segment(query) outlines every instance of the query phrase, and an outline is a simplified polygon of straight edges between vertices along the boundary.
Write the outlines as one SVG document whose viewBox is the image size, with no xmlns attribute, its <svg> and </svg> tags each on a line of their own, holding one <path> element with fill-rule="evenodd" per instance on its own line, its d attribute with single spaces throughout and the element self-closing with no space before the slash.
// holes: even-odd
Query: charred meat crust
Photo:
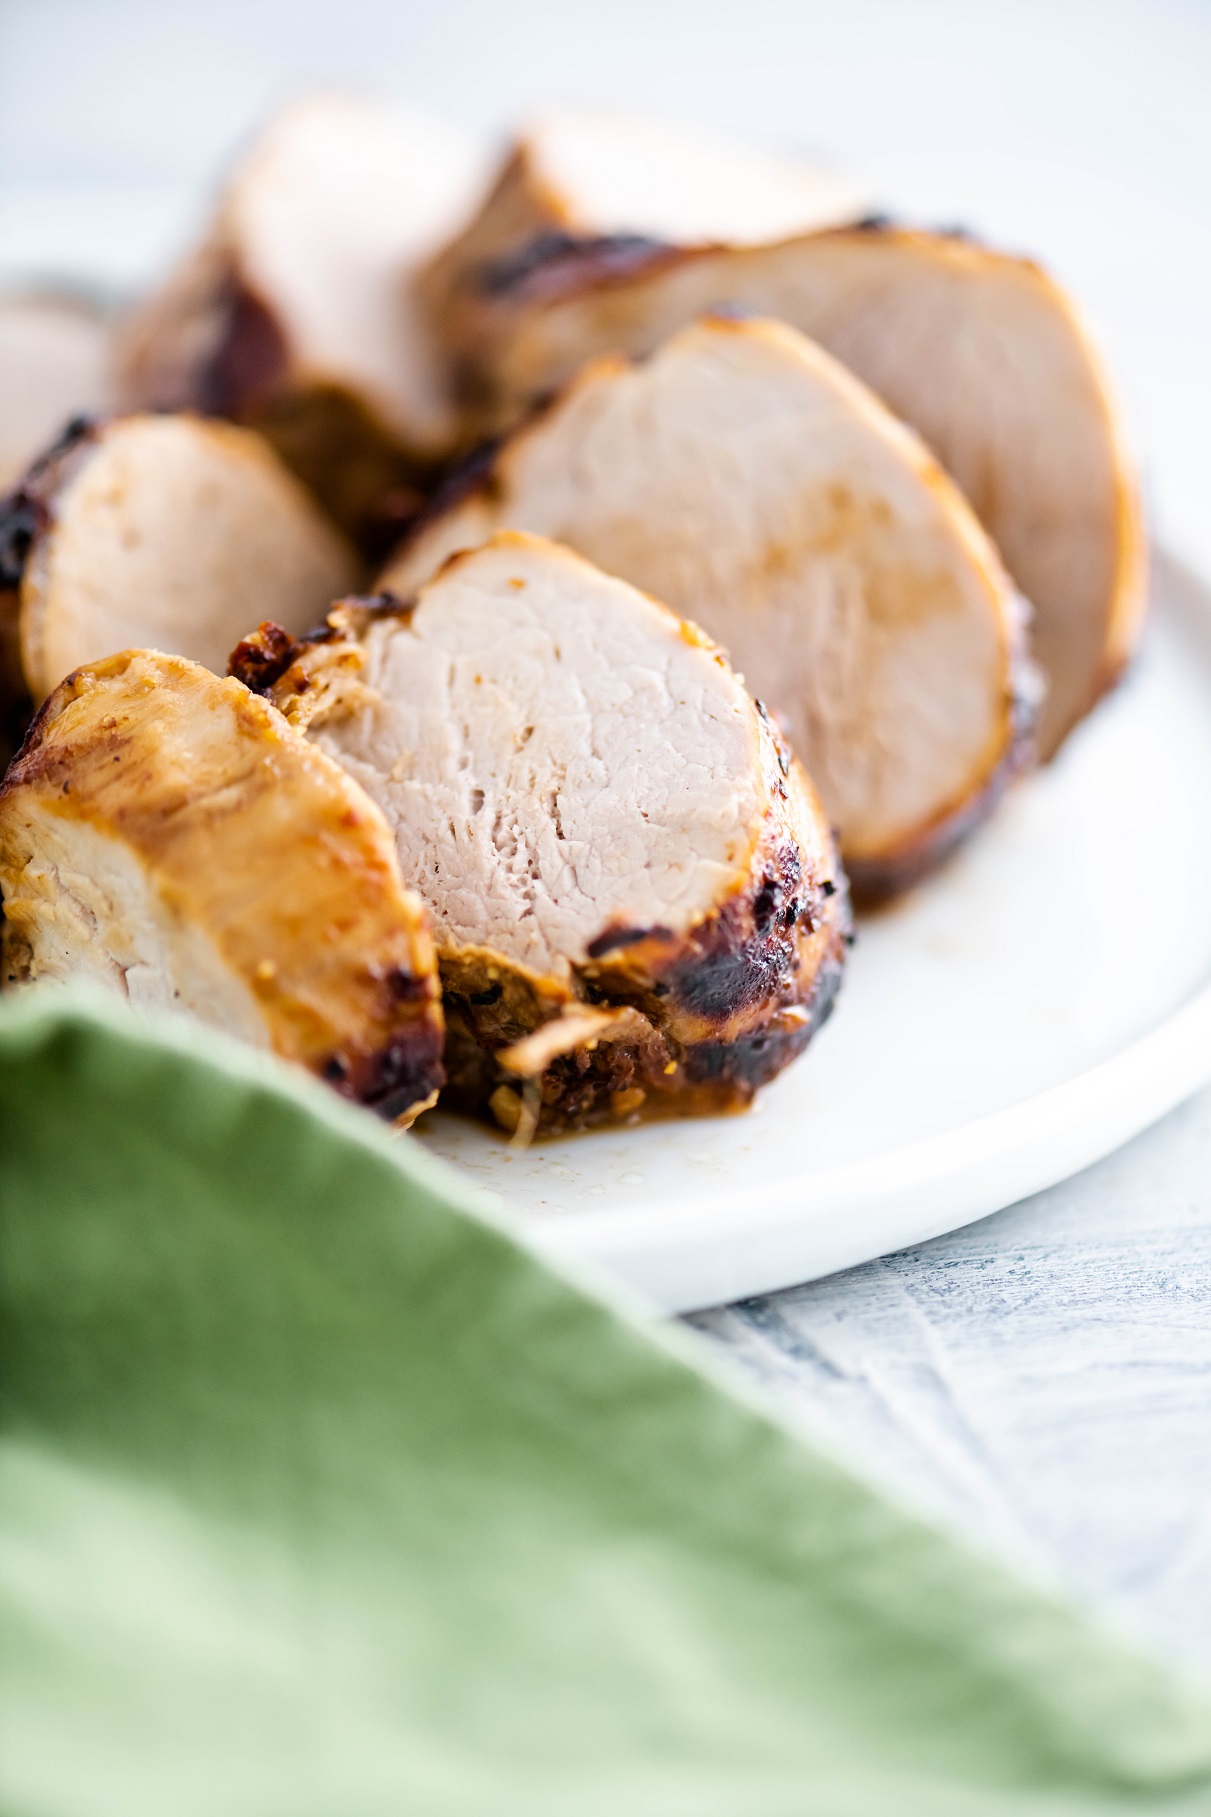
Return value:
<svg viewBox="0 0 1211 1817">
<path fill-rule="evenodd" d="M 0 593 L 19 590 L 33 545 L 52 523 L 54 499 L 83 449 L 98 438 L 99 420 L 84 416 L 71 419 L 58 439 L 36 460 L 16 487 L 0 500 Z"/>
<path fill-rule="evenodd" d="M 1009 752 L 985 785 L 960 810 L 935 823 L 928 831 L 894 853 L 871 859 L 848 857 L 847 864 L 854 901 L 861 910 L 877 910 L 908 891 L 946 863 L 989 816 L 1014 778 L 1032 765 Z"/>
<path fill-rule="evenodd" d="M 333 621 L 340 613 L 342 622 L 329 622 L 296 638 L 274 621 L 267 620 L 234 647 L 229 656 L 227 674 L 258 695 L 280 706 L 274 691 L 295 662 L 310 649 L 342 641 L 352 626 L 383 616 L 405 617 L 412 606 L 390 592 L 375 595 L 351 596 L 333 606 Z M 300 676 L 293 693 L 308 686 L 305 676 Z"/>
<path fill-rule="evenodd" d="M 44 531 L 51 518 L 46 498 L 24 484 L 0 502 L 0 593 L 19 592 L 30 553 L 36 540 Z"/>
<path fill-rule="evenodd" d="M 466 1113 L 483 1115 L 502 1088 L 520 1101 L 530 1092 L 535 1135 L 557 1135 L 627 1120 L 734 1112 L 748 1107 L 757 1091 L 799 1056 L 830 1016 L 841 982 L 849 922 L 846 915 L 832 930 L 823 957 L 816 956 L 807 989 L 785 988 L 780 1005 L 770 1006 L 742 1033 L 710 1034 L 695 1040 L 679 1041 L 676 997 L 660 998 L 660 981 L 633 981 L 631 990 L 589 992 L 590 1001 L 628 1002 L 653 1018 L 648 1036 L 580 1045 L 550 1062 L 536 1081 L 519 1081 L 498 1059 L 501 1049 L 535 1024 L 517 1015 L 503 964 L 495 981 L 442 963 L 447 1032 L 445 1061 L 448 1081 L 441 1102 Z"/>
<path fill-rule="evenodd" d="M 675 936 L 664 930 L 609 929 L 590 944 L 590 962 L 579 968 L 588 1002 L 628 1003 L 658 1024 L 691 1039 L 737 1029 L 767 1012 L 783 992 L 794 989 L 804 944 L 823 926 L 829 899 L 822 885 L 830 880 L 805 875 L 798 847 L 789 836 L 770 841 L 755 863 L 748 886 L 687 935 Z"/>
<path fill-rule="evenodd" d="M 591 1050 L 586 1045 L 553 1061 L 536 1081 L 520 1082 L 499 1064 L 490 1048 L 484 1046 L 455 1001 L 447 1000 L 446 1086 L 440 1103 L 468 1115 L 492 1117 L 496 1106 L 530 1102 L 534 1134 L 551 1135 L 585 1130 L 619 1120 L 620 1107 L 640 1102 L 649 1112 L 652 1101 L 646 1085 L 663 1070 L 661 1064 L 645 1065 L 633 1045 L 599 1044 Z M 637 1112 L 626 1108 L 622 1113 L 637 1120 Z M 509 1127 L 507 1120 L 498 1114 L 494 1119 Z"/>
<path fill-rule="evenodd" d="M 794 1015 L 774 1016 L 753 1031 L 736 1039 L 704 1041 L 687 1050 L 685 1058 L 686 1076 L 697 1089 L 726 1090 L 731 1104 L 742 1108 L 759 1088 L 770 1082 L 804 1050 L 832 1013 L 842 982 L 844 948 L 849 932 L 831 944 L 822 963 L 818 965 L 808 994 L 794 1005 Z"/>
<path fill-rule="evenodd" d="M 21 592 L 27 566 L 36 544 L 54 522 L 54 498 L 89 445 L 97 438 L 98 421 L 83 416 L 72 419 L 56 441 L 31 467 L 18 485 L 0 500 L 0 768 L 9 761 L 25 735 L 34 707 L 25 679 L 21 653 Z"/>
<path fill-rule="evenodd" d="M 252 633 L 237 644 L 229 656 L 227 673 L 254 693 L 268 699 L 272 689 L 300 654 L 305 640 L 297 640 L 274 621 L 266 620 Z"/>
<path fill-rule="evenodd" d="M 583 291 L 620 285 L 660 268 L 686 263 L 728 249 L 716 242 L 671 243 L 628 234 L 593 237 L 545 231 L 499 258 L 485 262 L 471 274 L 470 285 L 476 295 L 491 304 L 529 306 L 561 301 Z M 879 237 L 915 237 L 920 233 L 977 247 L 985 245 L 980 237 L 961 224 L 919 229 L 888 213 L 873 213 L 853 222 L 817 229 L 812 238 Z"/>
<path fill-rule="evenodd" d="M 34 704 L 25 681 L 21 652 L 20 589 L 16 587 L 0 589 L 0 774 L 20 746 L 34 709 Z"/>
<path fill-rule="evenodd" d="M 339 1093 L 369 1109 L 391 1123 L 410 1111 L 414 1115 L 431 1105 L 447 1079 L 443 1063 L 443 1034 L 429 1014 L 430 997 L 425 980 L 404 975 L 406 983 L 424 993 L 418 1000 L 417 1018 L 413 1025 L 396 1032 L 388 1043 L 376 1050 L 351 1052 L 342 1049 L 316 1069 Z"/>
<path fill-rule="evenodd" d="M 535 1134 L 556 1134 L 631 1118 L 737 1111 L 803 1051 L 831 1012 L 839 988 L 851 926 L 845 874 L 817 875 L 806 870 L 799 848 L 783 827 L 775 825 L 754 861 L 748 885 L 685 937 L 661 928 L 609 927 L 590 944 L 588 961 L 576 967 L 572 991 L 560 998 L 495 955 L 445 955 L 440 962 L 447 1021 L 447 1090 L 442 1101 L 481 1115 L 499 1088 L 531 1094 Z M 589 1005 L 638 1010 L 651 1031 L 637 1039 L 600 1039 L 561 1055 L 524 1088 L 496 1055 L 578 1000 Z"/>
<path fill-rule="evenodd" d="M 639 234 L 622 232 L 603 235 L 582 235 L 556 230 L 544 230 L 530 239 L 478 264 L 470 280 L 479 293 L 494 300 L 552 300 L 587 286 L 644 273 L 679 259 L 682 249 L 666 241 Z"/>
</svg>

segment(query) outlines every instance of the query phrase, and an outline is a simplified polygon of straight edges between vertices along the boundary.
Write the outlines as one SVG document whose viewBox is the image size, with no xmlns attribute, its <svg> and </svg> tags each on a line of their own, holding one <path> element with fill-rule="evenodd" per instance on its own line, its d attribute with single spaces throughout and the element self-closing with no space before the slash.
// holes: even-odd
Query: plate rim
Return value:
<svg viewBox="0 0 1211 1817">
<path fill-rule="evenodd" d="M 662 1208 L 650 1202 L 565 1215 L 510 1217 L 525 1242 L 549 1260 L 607 1267 L 668 1312 L 694 1311 L 790 1288 L 959 1229 L 1077 1174 L 1134 1138 L 1211 1080 L 1211 984 L 1206 984 L 1160 1023 L 1123 1049 L 1055 1086 L 977 1119 L 814 1176 L 805 1195 L 792 1175 L 768 1183 L 768 1208 L 751 1213 L 739 1228 L 737 1192 L 716 1192 L 688 1207 Z M 727 1264 L 701 1247 L 712 1240 L 728 1243 Z M 795 1273 L 792 1258 L 803 1246 L 817 1258 Z M 996 1184 L 985 1177 L 998 1161 L 1002 1169 Z M 715 1291 L 723 1272 L 734 1286 Z M 821 1229 L 843 1217 L 840 1229 Z"/>
</svg>

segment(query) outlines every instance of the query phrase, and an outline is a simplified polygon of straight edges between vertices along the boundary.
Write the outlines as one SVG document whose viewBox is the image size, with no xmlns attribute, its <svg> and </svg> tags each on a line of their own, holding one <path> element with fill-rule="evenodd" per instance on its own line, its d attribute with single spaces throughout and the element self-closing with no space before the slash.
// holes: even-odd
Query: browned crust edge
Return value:
<svg viewBox="0 0 1211 1817">
<path fill-rule="evenodd" d="M 445 1029 L 441 1014 L 435 1014 L 440 1000 L 431 978 L 396 969 L 383 977 L 382 987 L 395 1004 L 410 1006 L 408 1014 L 385 1043 L 365 1048 L 342 1046 L 311 1068 L 340 1094 L 391 1123 L 406 1126 L 435 1104 L 446 1079 L 444 1060 Z"/>
<path fill-rule="evenodd" d="M 594 236 L 545 231 L 511 249 L 503 258 L 472 263 L 455 277 L 437 325 L 446 348 L 454 390 L 470 421 L 483 433 L 511 433 L 528 406 L 513 397 L 502 399 L 492 367 L 495 347 L 509 344 L 513 323 L 529 312 L 553 309 L 591 293 L 607 294 L 722 254 L 763 250 L 708 240 L 676 244 L 629 235 Z M 968 231 L 956 228 L 927 229 L 910 225 L 883 213 L 855 221 L 784 236 L 767 244 L 764 251 L 804 240 L 877 240 L 914 246 L 923 242 L 950 247 L 957 259 L 983 258 L 1011 264 L 1037 274 L 1042 271 L 1035 260 L 994 250 Z"/>
<path fill-rule="evenodd" d="M 558 1135 L 619 1122 L 740 1111 L 803 1051 L 831 1014 L 840 986 L 851 927 L 845 875 L 806 876 L 795 844 L 785 838 L 764 851 L 744 887 L 689 935 L 676 938 L 663 929 L 608 928 L 589 947 L 599 957 L 576 967 L 568 999 L 546 998 L 502 958 L 446 954 L 440 959 L 447 1024 L 447 1086 L 441 1104 L 506 1123 L 510 1098 L 528 1117 L 532 1136 Z M 548 1064 L 536 1080 L 518 1079 L 498 1055 L 576 1002 L 615 1009 L 633 1008 L 647 1024 L 647 1033 L 577 1045 Z"/>
<path fill-rule="evenodd" d="M 440 1105 L 494 1121 L 515 1132 L 518 1123 L 507 1112 L 515 1104 L 519 1118 L 528 1112 L 531 1136 L 552 1137 L 616 1124 L 704 1115 L 732 1114 L 748 1108 L 758 1090 L 794 1062 L 830 1016 L 841 984 L 848 933 L 838 929 L 814 971 L 811 987 L 794 1004 L 795 1015 L 771 1015 L 741 1036 L 709 1038 L 682 1045 L 655 1024 L 646 1038 L 583 1044 L 551 1061 L 537 1080 L 519 1080 L 497 1057 L 499 1046 L 486 1040 L 481 1022 L 467 1013 L 465 996 L 447 984 L 444 997 L 447 1021 L 446 1065 L 449 1081 Z"/>
<path fill-rule="evenodd" d="M 692 263 L 717 254 L 741 249 L 713 239 L 680 244 L 646 239 L 634 235 L 592 236 L 558 233 L 536 235 L 532 241 L 511 251 L 497 271 L 491 261 L 465 275 L 462 282 L 484 298 L 503 306 L 542 306 L 564 301 L 587 290 L 620 288 L 659 269 Z M 1001 252 L 968 229 L 957 227 L 923 228 L 882 212 L 854 221 L 786 235 L 768 243 L 771 247 L 801 240 L 876 239 L 914 244 L 924 241 L 952 246 L 956 253 L 981 256 L 1040 272 L 1038 261 L 1024 255 Z M 617 240 L 634 247 L 631 256 L 610 256 L 611 243 Z"/>
<path fill-rule="evenodd" d="M 54 506 L 56 497 L 90 445 L 97 441 L 108 418 L 81 416 L 71 419 L 59 437 L 33 462 L 16 485 L 0 498 L 0 593 L 19 592 L 36 544 L 54 522 Z"/>
<path fill-rule="evenodd" d="M 628 280 L 681 262 L 685 249 L 672 242 L 632 232 L 589 235 L 558 229 L 544 229 L 525 241 L 474 264 L 461 281 L 490 299 L 532 302 L 554 300 L 580 290 Z"/>
<path fill-rule="evenodd" d="M 35 704 L 27 683 L 21 654 L 21 599 L 25 576 L 39 542 L 54 525 L 56 495 L 101 434 L 106 418 L 79 415 L 68 422 L 59 437 L 32 464 L 13 488 L 0 499 L 0 767 L 8 763 L 22 744 L 30 728 Z"/>
</svg>

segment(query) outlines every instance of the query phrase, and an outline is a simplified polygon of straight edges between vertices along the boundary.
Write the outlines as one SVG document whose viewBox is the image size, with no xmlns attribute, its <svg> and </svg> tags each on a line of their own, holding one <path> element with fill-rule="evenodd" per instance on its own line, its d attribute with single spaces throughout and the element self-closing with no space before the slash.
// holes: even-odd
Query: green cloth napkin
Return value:
<svg viewBox="0 0 1211 1817">
<path fill-rule="evenodd" d="M 0 1810 L 4 1817 L 653 1817 L 1000 1817 L 1000 1813 L 1211 1812 L 1211 1708 L 1084 1618 L 916 1522 L 713 1377 L 690 1336 L 655 1330 L 549 1271 L 515 1246 L 463 1182 L 304 1079 L 188 1025 L 151 1026 L 98 1003 L 51 992 L 0 1006 Z"/>
</svg>

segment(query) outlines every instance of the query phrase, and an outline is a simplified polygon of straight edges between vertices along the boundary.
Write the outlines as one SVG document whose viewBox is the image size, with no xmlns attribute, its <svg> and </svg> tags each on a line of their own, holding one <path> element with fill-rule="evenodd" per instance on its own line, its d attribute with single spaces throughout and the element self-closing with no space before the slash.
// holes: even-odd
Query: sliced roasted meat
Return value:
<svg viewBox="0 0 1211 1817">
<path fill-rule="evenodd" d="M 571 251 L 594 260 L 599 272 L 616 274 L 650 268 L 682 246 L 698 243 L 752 244 L 860 218 L 866 210 L 855 188 L 835 173 L 701 127 L 624 114 L 581 110 L 555 112 L 533 120 L 518 133 L 484 202 L 467 226 L 437 254 L 421 279 L 421 292 L 445 341 L 458 346 L 466 328 L 474 338 L 476 299 L 482 287 L 508 289 L 532 265 Z"/>
<path fill-rule="evenodd" d="M 723 643 L 755 692 L 777 710 L 841 837 L 842 853 L 856 889 L 878 896 L 916 879 L 986 812 L 1021 756 L 1025 682 L 1020 603 L 970 509 L 924 447 L 836 362 L 783 323 L 711 318 L 683 330 L 645 364 L 607 358 L 590 366 L 549 409 L 508 441 L 466 494 L 418 531 L 381 578 L 383 588 L 406 596 L 453 551 L 474 546 L 501 524 L 551 536 L 694 618 Z"/>
<path fill-rule="evenodd" d="M 534 400 L 547 396 L 589 357 L 610 350 L 647 354 L 680 326 L 708 309 L 737 306 L 782 319 L 813 337 L 867 383 L 895 413 L 917 429 L 970 500 L 1035 612 L 1035 649 L 1048 686 L 1038 730 L 1041 753 L 1048 757 L 1118 675 L 1136 640 L 1143 608 L 1143 547 L 1133 472 L 1102 366 L 1068 298 L 1034 263 L 998 254 L 961 237 L 874 227 L 814 234 L 760 247 L 666 249 L 630 276 L 602 267 L 589 240 L 542 248 L 514 261 L 514 273 L 468 280 L 459 309 L 446 315 L 456 363 L 486 431 L 510 426 Z"/>
<path fill-rule="evenodd" d="M 331 616 L 329 640 L 294 648 L 269 626 L 235 653 L 233 669 L 261 687 L 376 799 L 395 831 L 404 878 L 432 912 L 448 1018 L 447 1069 L 455 1099 L 490 1111 L 506 1128 L 566 1128 L 663 1111 L 714 1111 L 740 1106 L 802 1050 L 832 1006 L 848 930 L 846 896 L 826 821 L 809 783 L 778 734 L 712 643 L 662 606 L 544 540 L 505 533 L 447 565 L 414 602 L 348 603 Z"/>
<path fill-rule="evenodd" d="M 221 673 L 234 637 L 266 610 L 294 631 L 319 622 L 332 600 L 352 584 L 358 568 L 352 551 L 261 437 L 249 431 L 192 417 L 136 415 L 94 425 L 79 422 L 0 505 L 0 619 L 9 626 L 10 680 L 13 647 L 18 645 L 25 684 L 36 701 L 79 665 L 128 647 L 152 647 L 187 656 Z"/>
<path fill-rule="evenodd" d="M 415 466 L 442 454 L 456 433 L 413 287 L 413 272 L 472 206 L 483 174 L 480 153 L 455 129 L 396 108 L 340 95 L 319 95 L 294 103 L 271 122 L 231 175 L 204 243 L 128 324 L 120 367 L 129 405 L 216 412 L 260 427 L 349 532 L 372 540 L 415 506 Z"/>
<path fill-rule="evenodd" d="M 386 1117 L 406 1122 L 433 1101 L 441 1081 L 442 1020 L 432 943 L 422 905 L 402 884 L 392 837 L 378 810 L 344 772 L 245 687 L 177 657 L 135 650 L 78 670 L 48 698 L 0 789 L 0 890 L 3 894 L 5 984 L 81 978 L 118 991 L 137 1004 L 178 1008 L 310 1069 Z"/>
</svg>

